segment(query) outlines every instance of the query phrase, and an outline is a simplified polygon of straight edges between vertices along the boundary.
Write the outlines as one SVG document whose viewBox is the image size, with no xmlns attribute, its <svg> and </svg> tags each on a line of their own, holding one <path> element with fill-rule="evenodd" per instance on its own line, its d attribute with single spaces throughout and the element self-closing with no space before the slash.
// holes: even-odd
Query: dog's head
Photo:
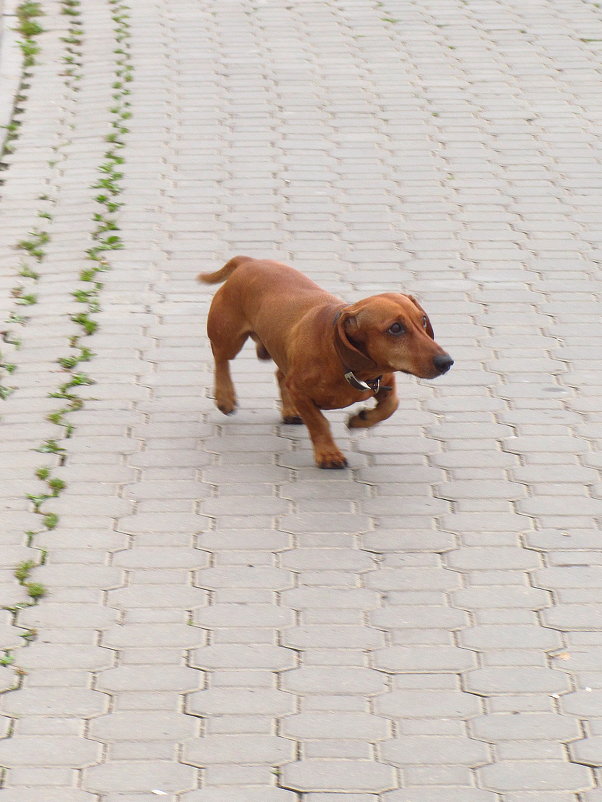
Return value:
<svg viewBox="0 0 602 802">
<path fill-rule="evenodd" d="M 434 333 L 427 313 L 412 296 L 394 293 L 385 293 L 361 300 L 344 309 L 337 319 L 336 327 L 341 355 L 350 369 L 356 371 L 374 370 L 378 372 L 397 371 L 411 374 L 421 378 L 432 379 L 448 371 L 453 364 L 453 360 L 434 340 Z"/>
</svg>

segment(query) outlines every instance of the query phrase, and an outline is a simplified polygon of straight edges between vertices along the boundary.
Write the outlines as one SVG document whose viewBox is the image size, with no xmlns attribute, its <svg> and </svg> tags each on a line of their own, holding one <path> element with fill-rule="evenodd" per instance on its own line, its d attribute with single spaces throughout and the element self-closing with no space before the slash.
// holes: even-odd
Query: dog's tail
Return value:
<svg viewBox="0 0 602 802">
<path fill-rule="evenodd" d="M 251 257 L 240 255 L 238 255 L 229 260 L 220 270 L 212 273 L 202 273 L 197 276 L 197 279 L 202 282 L 210 284 L 220 283 L 226 280 L 236 268 L 246 261 L 250 261 Z"/>
</svg>

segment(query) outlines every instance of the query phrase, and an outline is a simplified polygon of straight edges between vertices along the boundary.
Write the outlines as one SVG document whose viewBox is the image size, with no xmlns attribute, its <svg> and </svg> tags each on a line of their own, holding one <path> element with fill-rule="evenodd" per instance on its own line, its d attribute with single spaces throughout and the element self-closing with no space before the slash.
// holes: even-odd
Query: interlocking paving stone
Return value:
<svg viewBox="0 0 602 802">
<path fill-rule="evenodd" d="M 164 791 L 179 791 L 188 790 L 194 783 L 194 768 L 172 762 L 152 761 L 108 761 L 100 765 L 90 767 L 87 771 L 89 789 L 93 791 L 146 792 L 154 788 Z"/>
<path fill-rule="evenodd" d="M 109 647 L 123 647 L 131 645 L 138 647 L 175 647 L 188 648 L 202 644 L 207 636 L 202 629 L 181 624 L 147 623 L 149 624 L 129 624 L 109 629 L 103 634 L 103 645 Z"/>
<path fill-rule="evenodd" d="M 476 766 L 489 762 L 488 751 L 485 744 L 466 738 L 427 736 L 404 736 L 384 743 L 380 746 L 381 756 L 395 765 L 422 764 L 428 765 L 437 764 L 447 764 Z"/>
<path fill-rule="evenodd" d="M 510 791 L 515 790 L 522 791 L 537 790 L 541 791 L 562 789 L 575 790 L 587 790 L 592 784 L 591 774 L 586 767 L 566 762 L 554 761 L 547 761 L 539 763 L 518 760 L 516 761 L 500 761 L 494 765 L 486 766 L 478 770 L 482 780 L 495 790 L 502 791 Z"/>
<path fill-rule="evenodd" d="M 510 740 L 524 741 L 533 740 L 547 740 L 552 738 L 556 740 L 567 741 L 577 738 L 579 734 L 579 728 L 576 721 L 568 717 L 550 713 L 525 713 L 515 712 L 511 714 L 495 714 L 474 718 L 470 723 L 470 727 L 476 736 L 490 742 L 494 742 Z"/>
<path fill-rule="evenodd" d="M 46 787 L 44 790 L 44 798 L 45 802 L 95 802 L 95 795 L 87 792 L 62 786 L 56 788 Z M 39 787 L 29 786 L 30 785 L 17 788 L 7 789 L 2 792 L 4 797 L 3 802 L 29 802 L 34 799 L 39 792 Z"/>
<path fill-rule="evenodd" d="M 184 802 L 223 802 L 225 792 L 229 802 L 296 802 L 298 797 L 294 792 L 279 788 L 270 788 L 266 787 L 256 788 L 249 786 L 239 790 L 234 786 L 229 786 L 226 791 L 224 787 L 216 788 L 207 788 L 200 790 L 191 791 L 180 796 Z"/>
<path fill-rule="evenodd" d="M 499 668 L 483 668 L 467 673 L 465 680 L 467 690 L 474 692 L 488 694 L 519 693 L 558 693 L 570 689 L 567 675 L 559 671 L 537 667 L 509 667 Z"/>
<path fill-rule="evenodd" d="M 294 691 L 298 693 L 347 695 L 358 694 L 370 695 L 384 692 L 386 688 L 385 679 L 377 673 L 367 668 L 356 666 L 339 666 L 334 672 L 330 667 L 306 666 L 305 667 L 285 672 L 281 678 L 281 687 L 286 690 Z"/>
<path fill-rule="evenodd" d="M 2 694 L 5 802 L 253 802 L 545 802 L 599 802 L 600 666 L 600 366 L 600 192 L 598 55 L 602 29 L 596 3 L 406 3 L 320 3 L 174 1 L 167 5 L 125 0 L 129 40 L 119 48 L 108 2 L 81 5 L 67 16 L 58 3 L 45 6 L 39 53 L 25 83 L 13 152 L 3 156 L 0 306 L 4 337 L 0 383 L 17 389 L 0 403 L 4 432 L 0 471 L 3 516 L 0 600 L 3 606 L 1 688 L 22 687 Z M 199 271 L 218 269 L 236 250 L 292 263 L 348 303 L 388 289 L 417 294 L 456 365 L 434 383 L 400 376 L 400 410 L 374 431 L 346 430 L 347 410 L 327 413 L 351 468 L 329 472 L 316 470 L 305 427 L 280 425 L 274 371 L 246 348 L 232 366 L 241 409 L 226 419 L 212 407 L 212 358 L 203 327 L 213 290 L 193 281 Z M 69 415 L 70 437 L 46 416 L 62 407 L 56 391 L 68 376 L 56 360 L 73 354 L 80 279 L 99 213 L 97 180 L 115 118 L 117 56 L 132 60 L 116 223 L 124 248 L 107 253 L 96 333 L 82 341 L 95 355 L 84 367 L 96 384 L 75 388 L 85 406 Z M 55 528 L 45 530 L 27 495 L 47 492 L 34 472 L 45 464 L 68 485 L 41 507 L 60 516 Z M 15 608 L 29 597 L 12 573 L 18 561 L 42 562 L 29 579 L 45 584 L 47 596 L 28 609 Z M 16 245 L 36 228 L 49 234 L 40 263 Z M 64 62 L 70 22 L 81 22 L 83 36 L 68 70 Z M 13 291 L 21 282 L 36 291 L 37 304 L 20 306 Z M 44 439 L 57 439 L 65 456 L 35 451 Z M 40 279 L 18 275 L 29 259 Z"/>
<path fill-rule="evenodd" d="M 55 716 L 72 716 L 89 717 L 104 712 L 109 700 L 108 695 L 92 690 L 61 687 L 33 688 L 26 689 L 21 693 L 8 695 L 3 699 L 2 710 L 9 714 L 22 715 L 34 709 L 38 715 Z"/>
<path fill-rule="evenodd" d="M 486 585 L 477 587 L 468 587 L 453 591 L 451 595 L 455 603 L 463 609 L 483 609 L 488 610 L 493 609 L 516 608 L 520 609 L 537 610 L 547 607 L 550 603 L 549 594 L 538 588 L 504 585 L 496 586 Z"/>
<path fill-rule="evenodd" d="M 453 646 L 394 646 L 389 648 L 375 651 L 373 657 L 374 666 L 382 670 L 393 673 L 398 672 L 434 672 L 439 671 L 448 672 L 461 671 L 475 667 L 475 655 L 470 651 Z"/>
<path fill-rule="evenodd" d="M 184 666 L 138 666 L 122 666 L 104 671 L 96 686 L 101 690 L 112 691 L 136 690 L 143 691 L 187 690 L 193 690 L 198 687 L 201 678 L 198 673 Z"/>
<path fill-rule="evenodd" d="M 282 719 L 283 733 L 302 739 L 320 739 L 353 738 L 373 740 L 380 740 L 390 736 L 390 726 L 386 719 L 363 712 L 356 712 L 340 710 L 326 715 L 322 712 L 316 713 L 305 712 L 289 716 Z"/>
<path fill-rule="evenodd" d="M 466 647 L 485 651 L 491 649 L 517 649 L 521 648 L 530 649 L 536 648 L 542 650 L 551 649 L 562 646 L 560 636 L 555 632 L 546 630 L 536 626 L 522 626 L 517 624 L 512 626 L 496 625 L 477 625 L 466 631 L 459 633 L 458 639 L 461 644 Z"/>
<path fill-rule="evenodd" d="M 248 688 L 222 690 L 217 688 L 210 690 L 204 690 L 188 695 L 187 700 L 187 710 L 194 715 L 213 715 L 236 714 L 242 711 L 247 715 L 252 714 L 262 715 L 293 713 L 294 701 L 294 696 L 276 690 Z"/>
<path fill-rule="evenodd" d="M 208 669 L 219 669 L 237 668 L 243 665 L 248 668 L 263 668 L 277 670 L 292 668 L 296 662 L 295 652 L 289 649 L 267 644 L 237 644 L 217 644 L 194 650 L 191 655 L 191 664 L 197 668 Z"/>
<path fill-rule="evenodd" d="M 575 762 L 584 764 L 588 766 L 597 767 L 602 766 L 602 738 L 597 736 L 586 739 L 580 741 L 576 741 L 569 745 L 572 758 Z"/>
<path fill-rule="evenodd" d="M 395 784 L 393 767 L 371 761 L 325 760 L 302 760 L 282 767 L 282 771 L 284 783 L 289 787 L 299 790 L 338 790 L 342 791 L 381 790 L 386 790 Z"/>
<path fill-rule="evenodd" d="M 15 736 L 0 741 L 0 759 L 5 766 L 34 765 L 80 767 L 97 762 L 100 756 L 100 746 L 74 736 Z"/>
<path fill-rule="evenodd" d="M 184 717 L 175 712 L 135 711 L 123 711 L 96 718 L 90 721 L 89 732 L 92 738 L 102 741 L 130 741 L 134 735 L 137 740 L 160 740 L 194 737 L 196 728 L 195 721 L 192 717 Z"/>
<path fill-rule="evenodd" d="M 560 702 L 563 712 L 583 717 L 585 719 L 598 717 L 602 716 L 602 690 L 596 689 L 586 689 L 567 694 L 561 698 Z"/>
<path fill-rule="evenodd" d="M 134 586 L 119 588 L 109 592 L 108 597 L 110 605 L 118 609 L 130 610 L 137 608 L 152 608 L 163 609 L 167 608 L 188 609 L 195 608 L 206 604 L 207 596 L 206 592 L 200 589 L 178 584 L 154 584 L 144 587 Z"/>
<path fill-rule="evenodd" d="M 83 669 L 96 669 L 100 670 L 111 667 L 114 662 L 115 656 L 111 650 L 102 648 L 96 645 L 64 644 L 59 645 L 47 643 L 34 642 L 31 646 L 20 655 L 20 665 L 26 669 L 46 668 L 51 667 L 58 669 L 78 668 Z"/>
<path fill-rule="evenodd" d="M 257 764 L 280 765 L 290 762 L 293 758 L 294 748 L 294 742 L 273 736 L 253 734 L 255 735 L 209 735 L 202 739 L 187 743 L 184 748 L 184 758 L 185 762 L 202 767 L 215 764 Z"/>
<path fill-rule="evenodd" d="M 403 718 L 407 717 L 460 718 L 470 717 L 481 712 L 478 697 L 456 691 L 410 689 L 393 691 L 376 699 L 374 705 L 375 712 L 381 715 Z"/>
<path fill-rule="evenodd" d="M 361 648 L 370 649 L 377 648 L 383 644 L 384 638 L 381 632 L 358 626 L 332 625 L 325 627 L 317 625 L 293 627 L 286 630 L 283 634 L 283 645 L 300 649 L 319 648 Z"/>
</svg>

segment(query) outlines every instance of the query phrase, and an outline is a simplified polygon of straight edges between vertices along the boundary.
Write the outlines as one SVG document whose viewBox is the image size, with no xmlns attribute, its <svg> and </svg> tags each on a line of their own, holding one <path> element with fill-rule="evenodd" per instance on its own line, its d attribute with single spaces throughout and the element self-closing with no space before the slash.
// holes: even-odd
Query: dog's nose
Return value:
<svg viewBox="0 0 602 802">
<path fill-rule="evenodd" d="M 446 373 L 451 367 L 454 363 L 454 361 L 449 354 L 440 354 L 433 357 L 433 362 L 440 374 Z"/>
</svg>

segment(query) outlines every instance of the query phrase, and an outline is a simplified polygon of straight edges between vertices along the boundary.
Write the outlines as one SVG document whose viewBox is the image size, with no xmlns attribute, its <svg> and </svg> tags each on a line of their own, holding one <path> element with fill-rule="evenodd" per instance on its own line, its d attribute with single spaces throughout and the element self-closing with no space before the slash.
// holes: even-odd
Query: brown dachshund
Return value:
<svg viewBox="0 0 602 802">
<path fill-rule="evenodd" d="M 448 371 L 454 361 L 436 342 L 428 316 L 413 297 L 397 293 L 384 293 L 349 304 L 330 294 L 293 268 L 277 262 L 236 255 L 220 271 L 198 275 L 199 280 L 208 283 L 226 282 L 215 294 L 209 313 L 207 327 L 215 362 L 215 402 L 220 411 L 230 415 L 236 408 L 236 397 L 228 364 L 238 353 L 249 336 L 254 339 L 259 359 L 273 359 L 277 366 L 276 375 L 282 399 L 283 423 L 306 423 L 313 444 L 315 460 L 319 468 L 343 468 L 348 464 L 333 440 L 328 422 L 320 410 L 342 408 L 375 396 L 376 406 L 359 412 L 348 419 L 349 428 L 370 427 L 391 416 L 398 406 L 393 372 L 399 371 L 430 380 Z"/>
</svg>

